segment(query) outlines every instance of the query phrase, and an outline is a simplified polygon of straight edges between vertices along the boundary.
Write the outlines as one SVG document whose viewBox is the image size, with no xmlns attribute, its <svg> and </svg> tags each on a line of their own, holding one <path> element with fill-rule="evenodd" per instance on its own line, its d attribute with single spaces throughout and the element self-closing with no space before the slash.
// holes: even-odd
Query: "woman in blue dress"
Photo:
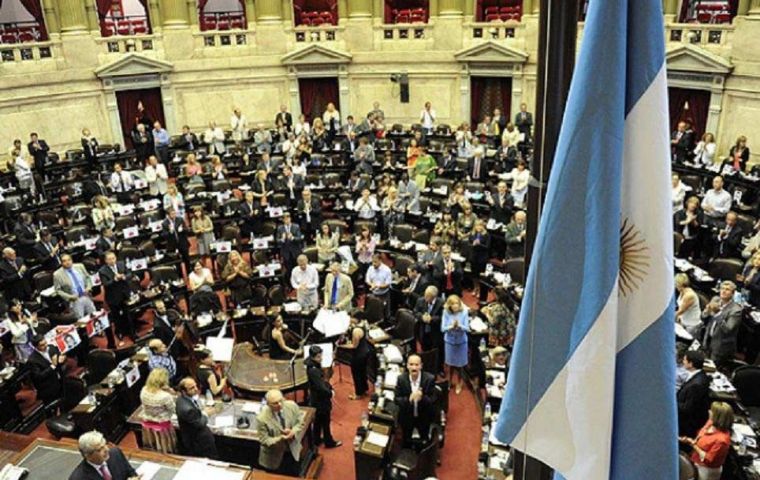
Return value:
<svg viewBox="0 0 760 480">
<path fill-rule="evenodd" d="M 456 394 L 460 394 L 462 389 L 463 379 L 461 369 L 467 365 L 468 361 L 468 333 L 470 329 L 469 324 L 469 313 L 467 308 L 463 303 L 460 297 L 456 295 L 450 295 L 445 302 L 442 318 L 441 327 L 444 336 L 445 350 L 445 362 L 449 367 L 449 378 L 450 384 L 455 390 Z M 458 377 L 456 385 L 453 380 L 454 376 L 455 371 Z"/>
</svg>

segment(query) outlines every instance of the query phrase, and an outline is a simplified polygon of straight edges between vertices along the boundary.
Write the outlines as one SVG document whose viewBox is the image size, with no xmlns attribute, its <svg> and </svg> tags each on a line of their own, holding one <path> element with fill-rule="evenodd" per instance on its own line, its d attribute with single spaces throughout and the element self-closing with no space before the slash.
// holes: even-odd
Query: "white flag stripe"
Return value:
<svg viewBox="0 0 760 480">
<path fill-rule="evenodd" d="M 619 290 L 615 287 L 593 326 L 532 411 L 523 427 L 511 444 L 515 448 L 541 460 L 553 468 L 562 472 L 567 480 L 605 479 L 609 473 L 614 398 L 615 346 Z"/>
<path fill-rule="evenodd" d="M 618 335 L 618 351 L 623 349 L 662 315 L 666 308 L 670 308 L 673 292 L 672 231 L 668 223 L 671 217 L 669 148 L 666 137 L 662 131 L 663 126 L 668 125 L 666 68 L 663 64 L 661 70 L 626 118 L 621 200 L 622 218 L 627 218 L 641 234 L 648 248 L 648 264 L 646 276 L 629 296 L 621 296 Z"/>
</svg>

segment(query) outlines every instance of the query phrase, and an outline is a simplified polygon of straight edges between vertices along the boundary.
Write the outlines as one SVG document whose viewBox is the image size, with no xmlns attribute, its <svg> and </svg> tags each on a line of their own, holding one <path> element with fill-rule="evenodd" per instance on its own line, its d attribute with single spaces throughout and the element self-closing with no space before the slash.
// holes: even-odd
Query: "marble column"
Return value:
<svg viewBox="0 0 760 480">
<path fill-rule="evenodd" d="M 48 34 L 60 34 L 60 24 L 58 20 L 58 15 L 56 7 L 54 0 L 42 0 L 42 5 L 45 21 L 45 23 Z"/>
<path fill-rule="evenodd" d="M 759 17 L 760 15 L 760 0 L 750 0 L 750 5 L 748 13 L 750 17 Z"/>
<path fill-rule="evenodd" d="M 88 31 L 88 21 L 84 1 L 80 0 L 58 0 L 57 4 L 60 22 L 60 32 L 66 34 L 81 34 Z"/>
<path fill-rule="evenodd" d="M 187 8 L 184 0 L 161 0 L 159 4 L 161 11 L 161 24 L 166 29 L 175 29 L 187 27 L 189 22 Z"/>
<path fill-rule="evenodd" d="M 96 7 L 95 2 L 86 2 L 85 4 L 86 14 L 88 22 L 88 27 L 90 31 L 94 32 L 100 30 L 100 22 Z"/>
<path fill-rule="evenodd" d="M 523 0 L 522 3 L 522 10 L 523 14 L 528 15 L 532 14 L 533 12 L 534 7 L 534 3 L 539 3 L 539 0 Z"/>
<path fill-rule="evenodd" d="M 438 0 L 438 10 L 437 14 L 440 16 L 461 16 L 464 11 L 464 0 Z"/>
<path fill-rule="evenodd" d="M 664 0 L 664 14 L 667 15 L 675 15 L 677 14 L 678 4 L 678 0 Z"/>
<path fill-rule="evenodd" d="M 359 17 L 363 18 L 372 16 L 373 9 L 372 0 L 350 0 L 348 3 L 348 16 L 351 18 Z"/>
<path fill-rule="evenodd" d="M 282 0 L 257 0 L 257 21 L 267 22 L 270 21 L 278 21 L 282 19 Z"/>
<path fill-rule="evenodd" d="M 339 23 L 342 20 L 346 20 L 348 17 L 348 0 L 338 0 L 337 9 L 338 19 Z"/>
<path fill-rule="evenodd" d="M 245 0 L 245 9 L 246 21 L 249 25 L 254 23 L 256 19 L 256 12 L 254 2 L 254 0 Z"/>
<path fill-rule="evenodd" d="M 186 9 L 189 22 L 189 25 L 196 26 L 199 24 L 199 13 L 197 4 L 197 0 L 185 0 L 186 5 Z"/>
<path fill-rule="evenodd" d="M 152 32 L 155 33 L 163 29 L 162 14 L 160 5 L 158 0 L 148 0 L 147 12 L 150 21 Z"/>
<path fill-rule="evenodd" d="M 284 20 L 292 22 L 293 18 L 293 5 L 291 0 L 282 0 L 281 7 L 282 17 Z"/>
</svg>

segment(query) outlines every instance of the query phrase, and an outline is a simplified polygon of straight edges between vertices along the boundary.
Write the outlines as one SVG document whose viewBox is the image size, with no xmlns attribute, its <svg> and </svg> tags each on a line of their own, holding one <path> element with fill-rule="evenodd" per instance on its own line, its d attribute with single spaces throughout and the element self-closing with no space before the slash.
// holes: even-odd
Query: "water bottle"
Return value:
<svg viewBox="0 0 760 480">
<path fill-rule="evenodd" d="M 369 424 L 369 416 L 367 412 L 365 411 L 363 411 L 361 415 L 361 425 L 365 428 L 367 428 Z"/>
<path fill-rule="evenodd" d="M 214 400 L 213 395 L 210 389 L 207 389 L 205 393 L 206 403 L 207 406 L 211 406 L 214 405 Z"/>
<path fill-rule="evenodd" d="M 480 347 L 479 347 L 481 351 L 482 351 L 486 350 L 486 342 L 485 338 L 481 338 L 480 343 Z"/>
<path fill-rule="evenodd" d="M 484 414 L 485 420 L 486 422 L 490 422 L 492 413 L 491 404 L 488 402 L 486 402 L 484 410 Z"/>
</svg>

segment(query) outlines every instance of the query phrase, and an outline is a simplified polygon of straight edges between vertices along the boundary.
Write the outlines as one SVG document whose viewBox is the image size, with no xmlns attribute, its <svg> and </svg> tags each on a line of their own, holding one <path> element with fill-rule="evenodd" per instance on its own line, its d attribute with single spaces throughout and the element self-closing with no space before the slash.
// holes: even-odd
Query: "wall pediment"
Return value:
<svg viewBox="0 0 760 480">
<path fill-rule="evenodd" d="M 328 65 L 345 64 L 350 63 L 352 59 L 352 55 L 347 53 L 324 47 L 313 43 L 312 45 L 288 54 L 284 55 L 281 59 L 282 64 L 288 66 L 313 65 Z"/>
<path fill-rule="evenodd" d="M 156 75 L 172 71 L 174 66 L 170 63 L 150 58 L 134 53 L 130 53 L 119 59 L 111 63 L 98 68 L 94 72 L 97 77 L 103 79 L 109 79 L 117 77 L 147 75 Z"/>
<path fill-rule="evenodd" d="M 666 52 L 667 71 L 675 71 L 726 75 L 732 71 L 733 65 L 727 60 L 703 49 L 692 45 L 680 45 Z"/>
<path fill-rule="evenodd" d="M 483 64 L 512 63 L 524 64 L 527 60 L 529 56 L 527 52 L 506 46 L 500 45 L 493 41 L 489 41 L 466 49 L 461 50 L 455 54 L 456 60 L 463 63 Z"/>
</svg>

